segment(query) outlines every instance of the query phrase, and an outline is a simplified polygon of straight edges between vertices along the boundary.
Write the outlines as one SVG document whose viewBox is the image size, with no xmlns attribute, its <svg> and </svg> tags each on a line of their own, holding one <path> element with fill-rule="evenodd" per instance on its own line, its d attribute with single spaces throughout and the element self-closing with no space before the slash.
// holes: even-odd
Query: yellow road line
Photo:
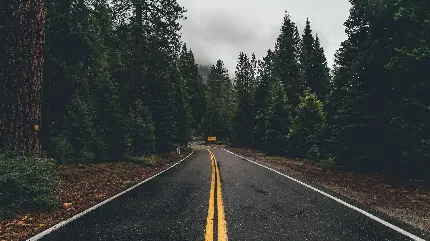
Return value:
<svg viewBox="0 0 430 241">
<path fill-rule="evenodd" d="M 211 156 L 211 161 L 212 165 L 211 172 L 211 185 L 209 199 L 209 204 L 207 220 L 205 237 L 205 241 L 213 241 L 214 237 L 214 226 L 213 222 L 214 218 L 214 202 L 215 182 L 215 168 L 214 163 L 212 160 L 212 153 Z"/>
<path fill-rule="evenodd" d="M 209 204 L 207 222 L 206 226 L 205 241 L 213 241 L 214 237 L 214 221 L 215 189 L 215 185 L 217 185 L 217 216 L 218 224 L 217 231 L 218 241 L 228 241 L 227 232 L 227 226 L 225 218 L 224 205 L 223 205 L 221 185 L 219 170 L 218 166 L 216 162 L 215 155 L 209 149 L 205 149 L 210 153 L 211 161 L 212 172 L 211 177 L 211 186 L 209 200 Z M 216 179 L 214 178 L 216 174 Z"/>
<path fill-rule="evenodd" d="M 227 224 L 226 224 L 224 208 L 222 197 L 221 184 L 219 170 L 218 166 L 216 162 L 215 156 L 213 156 L 213 161 L 214 159 L 215 164 L 217 179 L 217 196 L 218 226 L 218 241 L 226 241 L 228 240 L 227 231 Z"/>
</svg>

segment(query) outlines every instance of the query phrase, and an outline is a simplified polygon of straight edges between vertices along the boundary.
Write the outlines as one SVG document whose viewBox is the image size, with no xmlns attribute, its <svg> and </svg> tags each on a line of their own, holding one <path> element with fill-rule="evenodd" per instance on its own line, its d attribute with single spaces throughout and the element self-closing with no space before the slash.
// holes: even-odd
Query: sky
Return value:
<svg viewBox="0 0 430 241">
<path fill-rule="evenodd" d="M 215 64 L 217 59 L 223 60 L 230 74 L 233 76 L 240 51 L 250 55 L 255 52 L 257 59 L 262 59 L 269 48 L 273 49 L 283 21 L 286 9 L 302 35 L 307 17 L 310 21 L 313 34 L 318 33 L 327 58 L 328 65 L 332 68 L 335 51 L 340 47 L 340 43 L 346 39 L 345 28 L 343 24 L 349 15 L 350 4 L 348 0 L 178 0 L 179 4 L 187 9 L 186 20 L 182 21 L 182 39 L 193 52 L 198 64 Z"/>
</svg>

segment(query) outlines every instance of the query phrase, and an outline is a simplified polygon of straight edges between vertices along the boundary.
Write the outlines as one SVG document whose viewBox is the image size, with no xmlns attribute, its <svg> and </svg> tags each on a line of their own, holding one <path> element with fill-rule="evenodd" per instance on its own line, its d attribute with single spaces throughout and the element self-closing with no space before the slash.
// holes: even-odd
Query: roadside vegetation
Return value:
<svg viewBox="0 0 430 241">
<path fill-rule="evenodd" d="M 311 21 L 307 20 L 305 29 L 299 30 L 286 11 L 275 46 L 260 60 L 253 54 L 240 53 L 234 78 L 230 78 L 222 60 L 209 67 L 197 65 L 192 51 L 180 38 L 180 21 L 184 19 L 185 9 L 174 0 L 134 1 L 35 0 L 30 4 L 20 1 L 0 1 L 0 132 L 0 218 L 47 210 L 63 210 L 65 201 L 62 195 L 61 179 L 75 171 L 68 164 L 78 168 L 106 167 L 107 174 L 125 159 L 151 170 L 159 165 L 158 157 L 170 159 L 178 146 L 185 148 L 193 135 L 214 136 L 222 143 L 240 147 L 251 147 L 271 155 L 307 159 L 315 163 L 328 163 L 330 167 L 365 173 L 370 171 L 394 176 L 399 180 L 430 179 L 430 67 L 430 2 L 422 0 L 365 1 L 351 0 L 350 15 L 344 25 L 348 37 L 336 53 L 333 69 L 328 68 L 321 40 L 311 27 Z M 125 186 L 119 185 L 100 199 L 106 198 Z M 73 184 L 77 190 L 86 185 L 83 179 Z M 133 183 L 147 176 L 137 172 Z M 5 234 L 6 224 L 2 223 L 0 237 Z M 130 164 L 125 175 L 136 166 Z M 104 183 L 104 178 L 91 180 Z"/>
<path fill-rule="evenodd" d="M 401 180 L 430 178 L 430 95 L 429 69 L 430 63 L 430 37 L 428 29 L 430 6 L 428 2 L 401 0 L 380 2 L 376 1 L 351 1 L 350 17 L 344 23 L 347 38 L 335 54 L 335 65 L 329 69 L 318 33 L 313 32 L 309 18 L 303 30 L 299 30 L 286 12 L 274 50 L 269 50 L 262 60 L 257 60 L 253 54 L 240 53 L 237 64 L 235 78 L 228 83 L 221 81 L 229 79 L 220 59 L 211 70 L 207 81 L 210 89 L 211 108 L 207 109 L 210 122 L 205 125 L 206 132 L 237 147 L 251 147 L 271 155 L 309 159 L 316 163 L 330 163 L 333 167 L 362 172 L 377 172 L 396 177 Z"/>
<path fill-rule="evenodd" d="M 192 51 L 180 39 L 179 30 L 185 9 L 175 1 L 130 1 L 36 0 L 29 4 L 13 1 L 0 1 L 0 88 L 0 239 L 14 240 L 43 229 L 75 213 L 107 198 L 167 167 L 170 161 L 177 161 L 191 152 L 187 146 L 191 136 L 201 131 L 202 116 L 205 109 L 206 90 Z M 181 148 L 181 157 L 176 154 L 177 148 Z"/>
</svg>

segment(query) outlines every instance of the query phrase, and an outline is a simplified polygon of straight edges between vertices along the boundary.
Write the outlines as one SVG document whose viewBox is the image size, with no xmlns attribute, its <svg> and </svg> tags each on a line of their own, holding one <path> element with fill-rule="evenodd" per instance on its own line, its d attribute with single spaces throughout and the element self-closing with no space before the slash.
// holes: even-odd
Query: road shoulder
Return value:
<svg viewBox="0 0 430 241">
<path fill-rule="evenodd" d="M 268 167 L 292 177 L 303 181 L 319 189 L 373 214 L 391 223 L 422 237 L 429 237 L 430 221 L 429 216 L 430 212 L 425 211 L 430 205 L 429 197 L 430 189 L 417 189 L 416 187 L 404 186 L 396 186 L 392 185 L 380 175 L 372 174 L 362 174 L 329 170 L 307 162 L 278 157 L 270 157 L 254 150 L 242 148 L 233 148 L 222 146 L 226 149 Z"/>
<path fill-rule="evenodd" d="M 58 166 L 61 180 L 58 184 L 59 195 L 61 199 L 62 207 L 54 210 L 36 213 L 26 213 L 18 215 L 10 219 L 0 220 L 0 240 L 24 240 L 61 224 L 65 224 L 83 214 L 98 207 L 111 200 L 151 178 L 167 170 L 181 161 L 186 159 L 192 155 L 193 149 L 188 149 L 190 150 L 179 155 L 172 155 L 159 157 L 156 164 L 150 166 L 143 164 L 128 162 L 123 162 L 96 164 L 62 165 Z"/>
</svg>

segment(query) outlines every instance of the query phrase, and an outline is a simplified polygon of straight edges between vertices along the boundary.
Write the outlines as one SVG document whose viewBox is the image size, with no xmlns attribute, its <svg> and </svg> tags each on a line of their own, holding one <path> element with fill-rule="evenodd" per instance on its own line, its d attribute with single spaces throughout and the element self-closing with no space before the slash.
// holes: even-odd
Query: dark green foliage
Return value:
<svg viewBox="0 0 430 241">
<path fill-rule="evenodd" d="M 192 129 L 193 121 L 193 116 L 190 110 L 190 102 L 189 93 L 187 93 L 187 82 L 182 77 L 179 69 L 175 67 L 175 69 L 171 70 L 175 72 L 172 78 L 174 80 L 176 80 L 176 84 L 174 88 L 176 89 L 175 94 L 175 109 L 176 113 L 175 118 L 177 122 L 178 136 L 177 142 L 182 145 L 186 146 L 191 138 Z"/>
<path fill-rule="evenodd" d="M 430 61 L 430 32 L 428 28 L 430 21 L 430 5 L 425 1 L 400 0 L 396 1 L 367 1 L 351 0 L 350 16 L 345 23 L 348 39 L 344 41 L 335 56 L 335 65 L 331 75 L 318 35 L 313 36 L 309 20 L 300 40 L 295 24 L 286 13 L 274 54 L 269 51 L 266 57 L 259 63 L 259 70 L 254 95 L 250 98 L 243 98 L 247 90 L 244 71 L 247 60 L 242 53 L 239 59 L 235 90 L 238 105 L 236 117 L 245 116 L 247 106 L 252 106 L 251 141 L 253 146 L 273 154 L 283 154 L 284 149 L 287 155 L 317 160 L 328 158 L 333 165 L 343 166 L 357 170 L 372 170 L 425 175 L 430 165 L 430 106 L 430 85 L 428 81 Z M 240 132 L 244 125 L 243 118 L 235 118 L 236 131 Z"/>
<path fill-rule="evenodd" d="M 232 83 L 229 77 L 227 69 L 224 67 L 224 63 L 219 59 L 216 64 L 211 67 L 207 82 L 208 90 L 208 102 L 204 122 L 204 132 L 206 136 L 216 136 L 218 140 L 231 140 L 232 127 L 233 123 L 234 107 Z"/>
<path fill-rule="evenodd" d="M 274 155 L 283 155 L 284 153 L 286 142 L 291 120 L 290 119 L 290 114 L 288 106 L 288 101 L 284 86 L 281 82 L 277 81 L 272 84 L 266 102 L 268 123 L 266 122 L 268 127 L 265 134 L 264 141 L 264 145 L 265 149 L 269 154 Z"/>
<path fill-rule="evenodd" d="M 59 205 L 60 200 L 55 192 L 58 179 L 56 167 L 54 161 L 50 159 L 42 159 L 34 157 L 27 157 L 17 156 L 13 154 L 3 154 L 0 154 L 0 218 L 6 218 L 10 215 L 17 213 L 40 211 L 52 208 Z"/>
<path fill-rule="evenodd" d="M 428 107 L 430 102 L 427 94 L 429 90 L 426 78 L 428 71 L 429 58 L 428 43 L 430 37 L 428 33 L 428 21 L 429 5 L 421 1 L 414 2 L 408 1 L 388 1 L 384 4 L 373 2 L 366 3 L 353 1 L 350 17 L 345 24 L 347 28 L 348 38 L 342 45 L 336 56 L 335 81 L 335 87 L 329 97 L 329 117 L 330 131 L 332 135 L 330 153 L 334 154 L 338 163 L 348 166 L 362 169 L 406 171 L 412 174 L 425 174 L 419 170 L 429 165 L 428 144 L 426 136 L 430 135 L 428 122 L 429 116 Z"/>
<path fill-rule="evenodd" d="M 182 86 L 189 109 L 190 113 L 190 124 L 194 132 L 201 129 L 202 122 L 205 111 L 206 105 L 206 101 L 205 88 L 202 77 L 199 73 L 199 69 L 195 61 L 193 52 L 191 50 L 187 50 L 185 43 L 178 62 L 178 66 L 182 79 L 183 86 Z"/>
<path fill-rule="evenodd" d="M 318 98 L 324 100 L 326 96 L 329 83 L 329 70 L 327 66 L 327 63 L 323 48 L 321 46 L 320 40 L 317 34 L 314 39 L 311 28 L 309 20 L 307 20 L 305 29 L 302 38 L 300 52 L 301 81 L 303 88 L 310 88 L 313 92 L 317 94 Z"/>
<path fill-rule="evenodd" d="M 106 0 L 92 3 L 84 1 L 59 1 L 55 0 L 48 3 L 47 24 L 45 79 L 42 100 L 43 123 L 42 128 L 42 143 L 47 155 L 56 157 L 62 162 L 87 162 L 115 160 L 132 155 L 148 154 L 154 151 L 155 147 L 161 152 L 168 151 L 169 143 L 187 143 L 190 133 L 190 121 L 182 121 L 190 117 L 188 102 L 186 84 L 179 76 L 175 66 L 179 43 L 178 31 L 180 27 L 177 23 L 184 11 L 175 1 L 141 1 L 137 6 L 141 8 L 131 18 L 122 12 L 134 9 L 133 2 L 126 1 L 120 2 L 114 1 L 112 6 Z M 138 14 L 149 14 L 149 11 L 158 11 L 157 18 L 139 18 Z"/>
<path fill-rule="evenodd" d="M 322 103 L 312 91 L 308 88 L 300 99 L 300 103 L 297 110 L 297 115 L 292 123 L 288 136 L 288 140 L 287 153 L 290 155 L 315 160 L 319 160 L 321 153 L 321 142 L 326 124 L 326 115 Z"/>
<path fill-rule="evenodd" d="M 92 106 L 87 102 L 76 99 L 70 103 L 68 114 L 64 122 L 66 128 L 65 132 L 69 137 L 74 150 L 76 151 L 75 156 L 77 162 L 91 162 L 95 157 L 93 151 L 95 134 L 95 130 L 93 127 L 92 111 Z"/>
<path fill-rule="evenodd" d="M 69 140 L 67 135 L 63 134 L 59 134 L 57 135 L 52 137 L 51 141 L 52 157 L 60 163 L 68 163 L 73 162 L 75 152 L 72 145 Z"/>
<path fill-rule="evenodd" d="M 290 17 L 288 13 L 286 12 L 281 30 L 281 32 L 276 41 L 274 62 L 275 66 L 274 70 L 278 79 L 285 85 L 286 93 L 289 97 L 288 103 L 295 107 L 298 103 L 301 91 L 303 91 L 303 84 L 300 78 L 299 52 L 300 48 L 300 37 L 298 32 L 297 27 Z"/>
<path fill-rule="evenodd" d="M 312 34 L 312 31 L 310 27 L 310 22 L 307 18 L 305 30 L 303 34 L 300 49 L 300 55 L 301 77 L 301 82 L 303 86 L 310 86 L 310 87 L 315 85 L 315 74 L 313 71 L 313 67 L 315 60 L 315 54 L 314 50 L 315 40 Z"/>
<path fill-rule="evenodd" d="M 237 105 L 237 109 L 235 117 L 234 140 L 234 144 L 239 145 L 251 145 L 251 137 L 252 119 L 253 121 L 252 112 L 252 108 L 255 91 L 256 84 L 255 73 L 255 54 L 252 60 L 249 59 L 247 55 L 243 53 L 240 53 L 236 69 L 235 86 L 235 90 Z"/>
<path fill-rule="evenodd" d="M 275 80 L 274 73 L 274 66 L 273 61 L 274 55 L 272 51 L 268 50 L 267 54 L 259 64 L 259 76 L 257 79 L 255 96 L 254 97 L 254 102 L 252 116 L 253 114 L 252 132 L 251 137 L 253 146 L 257 148 L 264 148 L 264 137 L 270 121 L 268 113 L 268 104 L 269 104 L 267 100 L 270 93 L 270 89 Z"/>
<path fill-rule="evenodd" d="M 137 101 L 134 106 L 134 110 L 129 114 L 131 115 L 129 129 L 130 132 L 134 134 L 132 135 L 133 145 L 133 150 L 132 152 L 133 156 L 138 155 L 144 155 L 149 154 L 154 152 L 155 147 L 154 124 L 152 120 L 152 116 L 150 110 L 144 105 L 142 101 Z"/>
<path fill-rule="evenodd" d="M 392 85 L 392 96 L 389 120 L 389 124 L 392 134 L 390 137 L 392 146 L 390 154 L 391 158 L 397 160 L 396 166 L 398 170 L 405 170 L 423 175 L 428 175 L 428 169 L 430 166 L 430 142 L 428 137 L 430 136 L 430 95 L 430 83 L 428 79 L 430 72 L 430 35 L 429 27 L 430 17 L 430 3 L 427 1 L 418 1 L 400 0 L 393 3 L 394 28 L 385 30 L 395 32 L 389 42 L 388 47 L 392 52 L 391 57 L 385 67 L 389 72 Z"/>
<path fill-rule="evenodd" d="M 316 35 L 314 44 L 313 48 L 314 52 L 312 70 L 314 74 L 314 80 L 312 85 L 306 85 L 309 87 L 316 93 L 318 98 L 323 101 L 325 100 L 328 93 L 329 88 L 330 84 L 330 70 L 327 65 L 327 62 L 324 51 L 321 45 L 318 35 Z"/>
</svg>

